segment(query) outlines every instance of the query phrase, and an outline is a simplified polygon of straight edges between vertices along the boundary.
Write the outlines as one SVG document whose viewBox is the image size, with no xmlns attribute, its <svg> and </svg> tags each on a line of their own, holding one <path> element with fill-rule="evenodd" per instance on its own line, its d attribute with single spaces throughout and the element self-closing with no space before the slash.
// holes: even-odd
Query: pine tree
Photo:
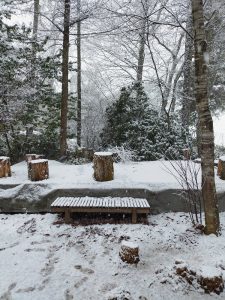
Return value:
<svg viewBox="0 0 225 300">
<path fill-rule="evenodd" d="M 46 55 L 45 47 L 48 39 L 41 42 L 32 41 L 32 33 L 31 29 L 24 26 L 20 27 L 16 25 L 9 26 L 3 17 L 10 17 L 9 11 L 2 11 L 0 15 L 0 70 L 1 74 L 0 81 L 0 129 L 2 134 L 0 141 L 0 150 L 2 154 L 6 154 L 11 156 L 12 160 L 16 160 L 21 156 L 28 152 L 33 151 L 37 152 L 42 141 L 47 138 L 45 130 L 52 121 L 52 116 L 50 112 L 47 117 L 46 112 L 56 104 L 57 107 L 57 96 L 51 87 L 50 80 L 58 77 L 59 57 L 50 57 Z M 34 47 L 36 52 L 35 67 L 35 88 L 31 82 L 31 76 L 33 76 L 33 70 L 34 66 L 31 63 L 33 55 Z M 40 130 L 39 138 L 36 136 L 27 136 L 26 132 L 29 127 L 35 128 L 36 131 Z M 44 120 L 44 126 L 41 125 Z"/>
<path fill-rule="evenodd" d="M 103 147 L 116 146 L 122 146 L 135 152 L 139 160 L 155 160 L 163 157 L 167 159 L 174 159 L 182 157 L 182 149 L 190 146 L 190 142 L 188 139 L 186 134 L 181 127 L 176 118 L 171 119 L 169 125 L 167 120 L 163 117 L 159 116 L 158 112 L 149 107 L 149 101 L 141 83 L 136 83 L 127 88 L 122 88 L 120 98 L 106 109 L 106 124 L 101 135 Z"/>
</svg>

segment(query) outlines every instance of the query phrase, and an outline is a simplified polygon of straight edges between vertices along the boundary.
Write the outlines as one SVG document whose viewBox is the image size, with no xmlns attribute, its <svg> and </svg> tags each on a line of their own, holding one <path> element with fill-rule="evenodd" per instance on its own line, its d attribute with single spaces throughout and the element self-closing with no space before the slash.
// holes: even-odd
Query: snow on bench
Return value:
<svg viewBox="0 0 225 300">
<path fill-rule="evenodd" d="M 145 199 L 126 197 L 103 197 L 99 198 L 91 197 L 85 196 L 87 197 L 58 197 L 51 205 L 51 210 L 54 212 L 61 212 L 65 213 L 65 222 L 68 223 L 71 221 L 70 214 L 73 212 L 94 212 L 101 213 L 99 212 L 112 213 L 132 213 L 132 223 L 136 223 L 137 219 L 137 214 L 142 213 L 148 214 L 150 211 L 150 206 L 147 200 Z"/>
</svg>

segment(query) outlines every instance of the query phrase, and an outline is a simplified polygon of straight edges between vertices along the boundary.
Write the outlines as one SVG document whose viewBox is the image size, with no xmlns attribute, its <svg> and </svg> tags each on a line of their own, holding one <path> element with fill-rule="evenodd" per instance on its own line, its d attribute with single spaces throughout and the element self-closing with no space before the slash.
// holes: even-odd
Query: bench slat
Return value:
<svg viewBox="0 0 225 300">
<path fill-rule="evenodd" d="M 141 208 L 146 209 L 150 208 L 150 205 L 149 205 L 147 200 L 145 199 L 126 197 L 118 198 L 120 197 L 105 197 L 99 198 L 95 197 L 91 197 L 85 196 L 87 197 L 58 197 L 51 205 L 51 207 L 87 207 L 98 208 L 96 207 L 103 208 Z"/>
</svg>

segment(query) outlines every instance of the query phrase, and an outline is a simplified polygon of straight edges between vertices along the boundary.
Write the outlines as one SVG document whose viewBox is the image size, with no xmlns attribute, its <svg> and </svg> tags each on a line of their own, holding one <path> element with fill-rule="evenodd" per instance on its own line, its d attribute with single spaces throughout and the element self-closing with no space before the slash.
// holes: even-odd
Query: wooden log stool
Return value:
<svg viewBox="0 0 225 300">
<path fill-rule="evenodd" d="M 5 156 L 0 156 L 0 178 L 5 177 L 11 177 L 11 169 L 10 158 Z"/>
<path fill-rule="evenodd" d="M 28 178 L 32 181 L 37 181 L 44 180 L 49 178 L 49 174 L 48 161 L 47 159 L 36 159 L 28 162 Z"/>
<path fill-rule="evenodd" d="M 95 152 L 94 155 L 93 161 L 94 175 L 93 175 L 96 181 L 109 181 L 114 179 L 113 156 L 112 158 L 112 152 Z"/>
<path fill-rule="evenodd" d="M 139 249 L 138 244 L 127 241 L 122 241 L 121 248 L 119 254 L 121 260 L 129 264 L 136 264 L 138 263 L 140 259 L 139 258 Z"/>
<path fill-rule="evenodd" d="M 217 175 L 221 178 L 219 179 L 225 180 L 225 156 L 223 156 L 219 158 L 218 163 Z"/>
</svg>

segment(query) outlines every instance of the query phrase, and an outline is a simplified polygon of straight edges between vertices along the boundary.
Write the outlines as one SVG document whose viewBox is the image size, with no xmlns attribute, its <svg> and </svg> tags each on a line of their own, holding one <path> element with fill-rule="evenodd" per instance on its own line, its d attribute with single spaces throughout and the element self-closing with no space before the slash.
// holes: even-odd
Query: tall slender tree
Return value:
<svg viewBox="0 0 225 300">
<path fill-rule="evenodd" d="M 67 151 L 67 124 L 68 102 L 68 81 L 69 59 L 69 44 L 70 40 L 69 36 L 70 32 L 70 4 L 71 6 L 70 0 L 65 0 L 64 3 L 64 19 L 63 40 L 63 44 L 62 65 L 62 88 L 61 109 L 61 117 L 60 138 L 60 154 L 61 156 L 65 156 Z"/>
<path fill-rule="evenodd" d="M 193 53 L 192 24 L 192 20 L 191 11 L 189 16 L 188 14 L 187 21 L 186 29 L 187 31 L 185 37 L 185 52 L 184 56 L 183 77 L 184 77 L 183 84 L 182 105 L 182 112 L 181 110 L 182 118 L 182 125 L 187 129 L 190 124 L 189 122 L 191 106 L 194 100 L 192 96 L 191 85 L 192 87 L 192 73 L 192 57 Z"/>
<path fill-rule="evenodd" d="M 77 13 L 78 17 L 77 26 L 77 142 L 78 146 L 81 146 L 81 126 L 82 128 L 81 119 L 81 108 L 82 110 L 81 101 L 81 57 L 81 22 L 80 17 L 81 5 L 81 1 L 79 0 L 77 0 Z"/>
<path fill-rule="evenodd" d="M 219 217 L 218 205 L 215 186 L 214 163 L 214 140 L 213 123 L 209 107 L 208 94 L 208 63 L 209 59 L 207 49 L 206 35 L 204 26 L 203 1 L 201 0 L 192 0 L 192 12 L 194 35 L 195 61 L 195 84 L 196 102 L 199 121 L 199 126 L 201 137 L 201 156 L 202 162 L 201 166 L 202 170 L 202 192 L 205 215 L 205 233 L 209 234 L 213 233 L 218 235 L 220 226 Z"/>
</svg>

